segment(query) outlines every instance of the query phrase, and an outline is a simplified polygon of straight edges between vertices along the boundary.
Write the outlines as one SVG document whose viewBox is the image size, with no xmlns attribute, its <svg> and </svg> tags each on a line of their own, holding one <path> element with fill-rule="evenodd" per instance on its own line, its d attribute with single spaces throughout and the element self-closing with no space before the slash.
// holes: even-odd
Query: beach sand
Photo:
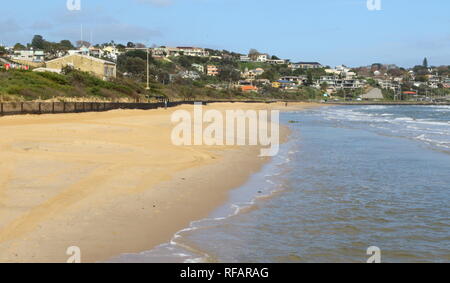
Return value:
<svg viewBox="0 0 450 283">
<path fill-rule="evenodd" d="M 0 262 L 66 262 L 69 257 L 65 252 L 70 245 L 80 247 L 82 262 L 95 262 L 104 261 L 124 253 L 135 253 L 150 249 L 171 239 L 174 233 L 188 226 L 191 221 L 204 218 L 227 200 L 229 191 L 243 184 L 253 172 L 257 172 L 268 158 L 258 157 L 261 148 L 253 146 L 182 146 L 173 146 L 170 138 L 173 125 L 170 118 L 173 111 L 182 109 L 192 111 L 192 106 L 185 105 L 174 108 L 143 111 L 139 110 L 120 110 L 97 113 L 12 116 L 0 117 Z M 217 103 L 209 105 L 204 109 L 230 110 L 278 108 L 282 110 L 294 110 L 317 106 L 313 104 L 291 103 L 287 109 L 284 104 Z"/>
</svg>

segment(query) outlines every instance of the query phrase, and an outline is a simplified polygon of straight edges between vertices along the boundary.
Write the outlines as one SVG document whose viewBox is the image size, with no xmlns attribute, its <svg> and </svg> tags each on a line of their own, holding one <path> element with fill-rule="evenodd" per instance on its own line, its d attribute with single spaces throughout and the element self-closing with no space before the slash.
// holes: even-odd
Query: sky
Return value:
<svg viewBox="0 0 450 283">
<path fill-rule="evenodd" d="M 149 45 L 182 46 L 197 46 L 246 53 L 252 48 L 265 53 L 294 61 L 318 61 L 324 65 L 335 66 L 343 64 L 352 67 L 369 65 L 373 63 L 395 64 L 405 67 L 411 67 L 422 63 L 425 56 L 431 65 L 450 65 L 450 1 L 446 0 L 262 0 L 80 0 L 81 10 L 68 9 L 67 0 L 16 0 L 2 2 L 2 17 L 0 21 L 0 44 L 7 45 L 30 42 L 34 34 L 38 34 L 51 41 L 70 40 L 74 41 L 81 39 L 81 26 L 83 26 L 83 39 L 95 43 L 109 42 L 113 39 L 116 43 L 139 42 Z M 377 1 L 381 2 L 381 9 L 378 8 Z M 79 0 L 68 0 L 73 3 Z"/>
</svg>

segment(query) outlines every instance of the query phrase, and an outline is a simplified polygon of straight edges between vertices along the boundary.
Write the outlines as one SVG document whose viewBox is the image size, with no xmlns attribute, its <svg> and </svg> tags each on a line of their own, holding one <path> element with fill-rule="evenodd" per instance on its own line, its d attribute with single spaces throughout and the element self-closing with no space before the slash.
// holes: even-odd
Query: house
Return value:
<svg viewBox="0 0 450 283">
<path fill-rule="evenodd" d="M 277 59 L 268 59 L 266 62 L 270 64 L 278 65 L 282 65 L 287 63 L 288 61 L 289 60 Z"/>
<path fill-rule="evenodd" d="M 240 57 L 240 61 L 243 62 L 250 62 L 251 60 L 251 58 L 249 56 L 245 55 L 241 55 Z"/>
<path fill-rule="evenodd" d="M 446 78 L 443 83 L 443 87 L 446 88 L 450 88 L 450 78 Z"/>
<path fill-rule="evenodd" d="M 207 76 L 215 76 L 219 75 L 219 70 L 217 66 L 213 65 L 208 65 L 207 68 Z"/>
<path fill-rule="evenodd" d="M 205 73 L 205 69 L 203 65 L 194 63 L 195 64 L 190 65 L 199 72 L 203 74 Z"/>
<path fill-rule="evenodd" d="M 292 81 L 284 80 L 279 80 L 277 81 L 272 83 L 272 87 L 286 90 L 293 90 L 298 88 L 299 86 L 299 85 Z"/>
<path fill-rule="evenodd" d="M 195 71 L 183 71 L 178 74 L 181 78 L 185 79 L 196 80 L 201 78 L 201 76 Z"/>
<path fill-rule="evenodd" d="M 169 50 L 167 48 L 163 47 L 155 47 L 150 49 L 152 56 L 158 58 L 163 58 L 169 56 Z M 127 48 L 127 50 L 135 50 L 135 48 L 129 49 L 131 48 Z M 146 47 L 145 49 L 147 49 Z"/>
<path fill-rule="evenodd" d="M 112 79 L 116 77 L 116 64 L 112 62 L 89 56 L 78 54 L 73 54 L 46 62 L 46 67 L 50 69 L 58 70 L 62 70 L 64 67 L 68 66 L 81 71 L 88 72 L 104 80 Z"/>
<path fill-rule="evenodd" d="M 244 72 L 241 74 L 241 78 L 251 80 L 257 79 L 255 78 L 261 75 L 265 72 L 264 69 L 260 68 L 257 68 L 253 70 L 248 70 L 248 68 L 246 68 Z"/>
<path fill-rule="evenodd" d="M 252 84 L 252 82 L 245 80 L 241 81 L 237 84 L 237 88 L 244 92 L 257 92 L 258 90 L 258 88 Z"/>
<path fill-rule="evenodd" d="M 290 68 L 294 70 L 299 69 L 315 69 L 322 68 L 322 66 L 320 63 L 316 62 L 300 62 L 296 63 L 293 63 L 289 65 L 289 69 Z"/>
<path fill-rule="evenodd" d="M 280 78 L 280 81 L 288 81 L 293 83 L 297 85 L 302 85 L 307 82 L 307 77 L 305 76 L 285 76 Z"/>
<path fill-rule="evenodd" d="M 205 48 L 193 47 L 177 47 L 180 53 L 180 55 L 196 57 L 207 57 L 209 56 L 209 52 L 204 49 Z"/>
<path fill-rule="evenodd" d="M 376 80 L 381 88 L 395 91 L 399 89 L 400 87 L 400 82 L 395 80 L 387 79 L 376 79 Z"/>
<path fill-rule="evenodd" d="M 160 47 L 155 47 L 150 49 L 153 57 L 161 58 L 165 57 L 176 56 L 180 56 L 185 55 L 183 56 L 202 57 L 207 57 L 209 56 L 209 52 L 204 48 L 194 47 L 168 47 L 162 46 Z"/>
<path fill-rule="evenodd" d="M 258 54 L 256 57 L 256 61 L 259 62 L 267 62 L 269 55 L 267 54 Z"/>
<path fill-rule="evenodd" d="M 83 45 L 79 48 L 74 50 L 69 50 L 66 52 L 70 55 L 77 54 L 89 56 L 90 54 L 90 48 Z"/>
<path fill-rule="evenodd" d="M 356 77 L 356 73 L 354 72 L 349 68 L 343 65 L 339 66 L 338 66 L 333 69 L 325 69 L 325 72 L 328 74 L 335 76 L 339 76 L 346 79 L 354 79 L 352 78 Z"/>
<path fill-rule="evenodd" d="M 255 86 L 251 85 L 242 85 L 244 86 L 240 86 L 241 91 L 246 92 L 257 92 L 258 90 L 259 89 Z"/>
<path fill-rule="evenodd" d="M 103 52 L 100 48 L 96 48 L 92 46 L 90 47 L 89 48 L 89 53 L 88 55 L 100 58 L 101 57 L 103 56 Z"/>
<path fill-rule="evenodd" d="M 316 88 L 320 88 L 323 84 L 326 84 L 330 90 L 330 91 L 334 91 L 344 89 L 355 89 L 362 88 L 366 82 L 354 79 L 343 79 L 336 76 L 322 76 L 316 84 Z"/>
<path fill-rule="evenodd" d="M 439 86 L 443 81 L 441 77 L 436 75 L 429 75 L 428 78 L 428 86 L 435 89 L 439 88 Z"/>
<path fill-rule="evenodd" d="M 120 55 L 124 52 L 119 51 L 119 49 L 115 46 L 107 46 L 102 49 L 103 56 L 112 60 L 116 61 L 119 55 Z"/>
<path fill-rule="evenodd" d="M 43 63 L 45 58 L 45 56 L 44 51 L 40 50 L 16 50 L 18 51 L 14 51 L 13 55 L 11 57 L 12 60 L 25 62 L 34 63 Z"/>
</svg>

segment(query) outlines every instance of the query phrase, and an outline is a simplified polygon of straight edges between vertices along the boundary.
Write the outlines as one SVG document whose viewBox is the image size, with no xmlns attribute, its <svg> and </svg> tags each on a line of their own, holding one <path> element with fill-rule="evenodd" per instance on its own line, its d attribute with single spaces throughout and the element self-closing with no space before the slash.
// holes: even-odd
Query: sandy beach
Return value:
<svg viewBox="0 0 450 283">
<path fill-rule="evenodd" d="M 204 218 L 214 209 L 226 201 L 229 190 L 239 186 L 245 182 L 251 174 L 259 170 L 268 159 L 259 157 L 259 146 L 205 146 L 179 147 L 172 145 L 170 137 L 173 127 L 170 118 L 173 111 L 183 109 L 191 111 L 193 107 L 185 105 L 175 108 L 144 111 L 138 110 L 120 110 L 100 113 L 12 116 L 0 118 L 0 214 L 0 262 L 66 262 L 69 256 L 65 254 L 68 247 L 77 246 L 81 248 L 83 262 L 101 262 L 124 253 L 134 253 L 150 249 L 169 240 L 174 233 L 187 226 L 194 220 Z M 205 109 L 225 110 L 278 108 L 284 110 L 295 110 L 316 105 L 297 103 L 286 108 L 284 104 L 265 104 L 221 103 L 208 105 Z M 285 128 L 283 135 L 288 135 Z"/>
</svg>

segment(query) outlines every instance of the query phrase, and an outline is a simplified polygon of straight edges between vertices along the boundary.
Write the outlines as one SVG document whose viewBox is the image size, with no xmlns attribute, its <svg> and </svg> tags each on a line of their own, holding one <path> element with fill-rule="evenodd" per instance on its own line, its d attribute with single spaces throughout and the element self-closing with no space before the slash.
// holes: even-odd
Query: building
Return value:
<svg viewBox="0 0 450 283">
<path fill-rule="evenodd" d="M 44 51 L 40 50 L 16 50 L 18 51 L 14 51 L 13 55 L 11 57 L 12 60 L 24 62 L 37 63 L 43 63 L 45 59 L 45 55 Z"/>
<path fill-rule="evenodd" d="M 264 69 L 260 68 L 257 68 L 253 70 L 248 70 L 247 67 L 243 73 L 241 73 L 241 78 L 249 80 L 253 80 L 257 77 L 261 75 L 265 72 Z"/>
<path fill-rule="evenodd" d="M 115 61 L 117 60 L 118 56 L 119 56 L 124 52 L 122 52 L 115 46 L 107 46 L 102 49 L 102 55 L 105 57 Z"/>
<path fill-rule="evenodd" d="M 197 80 L 201 78 L 200 74 L 198 72 L 194 71 L 182 71 L 177 75 L 184 79 Z"/>
<path fill-rule="evenodd" d="M 217 66 L 213 65 L 208 65 L 207 68 L 207 76 L 215 76 L 219 75 L 219 68 Z"/>
<path fill-rule="evenodd" d="M 199 72 L 203 74 L 205 73 L 205 69 L 203 65 L 194 63 L 195 64 L 190 65 Z"/>
<path fill-rule="evenodd" d="M 256 58 L 256 61 L 259 62 L 267 62 L 269 55 L 267 54 L 258 54 Z"/>
<path fill-rule="evenodd" d="M 87 47 L 83 45 L 79 49 L 69 50 L 66 52 L 70 55 L 77 54 L 83 55 L 90 56 L 90 48 Z"/>
<path fill-rule="evenodd" d="M 272 87 L 275 88 L 286 90 L 293 90 L 298 89 L 300 85 L 298 82 L 299 81 L 289 80 L 285 80 L 281 79 L 272 83 Z M 284 78 L 288 78 L 290 77 L 286 77 Z"/>
<path fill-rule="evenodd" d="M 395 91 L 399 90 L 401 87 L 401 83 L 399 80 L 383 79 L 376 79 L 376 80 L 381 88 L 384 89 Z"/>
<path fill-rule="evenodd" d="M 356 89 L 364 87 L 365 83 L 364 81 L 353 79 L 343 79 L 336 76 L 321 76 L 319 80 L 316 85 L 317 88 L 320 88 L 325 83 L 330 91 L 334 91 L 344 89 Z"/>
<path fill-rule="evenodd" d="M 46 62 L 46 67 L 50 69 L 58 70 L 62 70 L 64 67 L 68 66 L 81 71 L 88 72 L 104 80 L 112 79 L 116 77 L 116 64 L 112 62 L 89 56 L 77 54 L 73 54 Z"/>
<path fill-rule="evenodd" d="M 180 55 L 196 57 L 207 57 L 209 56 L 209 52 L 204 49 L 205 48 L 191 47 L 177 47 L 180 53 Z"/>
<path fill-rule="evenodd" d="M 250 62 L 251 60 L 251 58 L 249 56 L 245 55 L 241 55 L 240 57 L 240 61 L 243 62 Z"/>
<path fill-rule="evenodd" d="M 429 75 L 428 78 L 428 86 L 431 88 L 437 89 L 442 84 L 443 80 L 440 76 L 434 75 Z"/>
<path fill-rule="evenodd" d="M 330 75 L 336 76 L 340 76 L 342 78 L 348 79 L 352 79 L 356 77 L 356 73 L 354 72 L 349 68 L 343 65 L 339 66 L 338 66 L 333 69 L 325 69 L 325 72 Z"/>
<path fill-rule="evenodd" d="M 365 100 L 382 100 L 384 97 L 381 90 L 378 88 L 373 88 L 373 89 L 369 91 L 369 92 L 362 95 L 361 98 Z"/>
<path fill-rule="evenodd" d="M 256 92 L 258 91 L 258 87 L 254 86 L 251 81 L 247 81 L 243 80 L 245 81 L 239 81 L 237 85 L 237 88 L 241 90 L 243 92 Z"/>
<path fill-rule="evenodd" d="M 445 78 L 447 79 L 444 79 L 443 83 L 443 87 L 446 88 L 450 88 L 450 78 Z"/>
<path fill-rule="evenodd" d="M 278 59 L 268 59 L 266 62 L 270 64 L 279 65 L 287 64 L 288 60 Z"/>
<path fill-rule="evenodd" d="M 183 56 L 202 57 L 209 57 L 209 53 L 206 49 L 197 47 L 167 47 L 161 46 L 163 47 L 159 47 L 151 48 L 152 56 L 162 58 L 160 57 L 180 56 L 185 55 Z"/>
<path fill-rule="evenodd" d="M 315 69 L 322 68 L 322 66 L 320 63 L 316 62 L 300 62 L 296 63 L 293 63 L 289 65 L 289 69 L 290 68 L 294 70 L 299 69 Z"/>
<path fill-rule="evenodd" d="M 307 81 L 307 77 L 305 76 L 285 76 L 280 78 L 280 81 L 288 81 L 293 83 L 297 85 L 304 85 Z"/>
</svg>

